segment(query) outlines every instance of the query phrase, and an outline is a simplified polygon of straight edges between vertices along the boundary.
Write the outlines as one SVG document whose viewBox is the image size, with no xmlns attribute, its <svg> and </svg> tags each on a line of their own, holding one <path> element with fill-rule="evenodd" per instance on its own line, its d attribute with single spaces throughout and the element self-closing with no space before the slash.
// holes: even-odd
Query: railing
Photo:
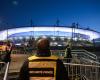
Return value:
<svg viewBox="0 0 100 80">
<path fill-rule="evenodd" d="M 10 62 L 6 63 L 4 62 L 0 62 L 0 80 L 7 80 L 8 79 L 7 76 L 8 78 L 8 74 L 9 66 Z"/>
<path fill-rule="evenodd" d="M 6 67 L 5 66 L 5 62 L 0 62 L 0 80 L 3 80 L 4 75 Z"/>
<path fill-rule="evenodd" d="M 84 50 L 77 50 L 76 49 L 78 55 L 79 54 L 83 55 L 83 57 L 86 57 L 90 59 L 95 60 L 97 59 L 97 56 L 94 54 L 90 52 L 87 52 L 89 51 L 82 49 Z M 72 54 L 73 53 L 76 51 L 74 50 L 72 50 Z"/>
<path fill-rule="evenodd" d="M 71 53 L 74 59 L 74 57 L 76 57 L 82 59 L 84 59 L 85 61 L 85 59 L 89 61 L 93 61 L 97 62 L 98 60 L 97 56 L 94 54 L 85 50 L 72 50 Z M 62 58 L 65 56 L 65 50 L 51 50 L 52 54 L 52 55 L 56 55 Z"/>
<path fill-rule="evenodd" d="M 10 62 L 9 61 L 6 65 L 6 68 L 3 80 L 7 80 L 9 67 Z"/>
<path fill-rule="evenodd" d="M 99 77 L 100 71 L 100 66 L 98 65 L 88 65 L 82 64 L 68 63 L 64 63 L 68 72 L 68 77 L 69 75 L 70 80 L 100 80 L 100 75 Z"/>
<path fill-rule="evenodd" d="M 85 50 L 72 50 L 72 54 L 76 54 L 76 52 L 78 56 L 81 57 L 87 58 L 93 60 L 97 61 L 95 60 L 97 60 L 97 56 L 94 54 Z"/>
</svg>

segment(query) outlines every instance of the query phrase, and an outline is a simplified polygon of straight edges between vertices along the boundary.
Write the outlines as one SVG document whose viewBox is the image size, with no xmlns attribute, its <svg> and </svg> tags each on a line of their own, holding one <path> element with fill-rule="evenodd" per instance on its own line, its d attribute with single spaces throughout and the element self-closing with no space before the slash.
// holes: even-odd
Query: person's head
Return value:
<svg viewBox="0 0 100 80">
<path fill-rule="evenodd" d="M 39 39 L 37 42 L 37 46 L 36 44 L 37 48 L 37 55 L 44 56 L 50 56 L 51 55 L 50 52 L 50 43 L 48 39 L 46 38 L 41 38 L 43 39 Z"/>
</svg>

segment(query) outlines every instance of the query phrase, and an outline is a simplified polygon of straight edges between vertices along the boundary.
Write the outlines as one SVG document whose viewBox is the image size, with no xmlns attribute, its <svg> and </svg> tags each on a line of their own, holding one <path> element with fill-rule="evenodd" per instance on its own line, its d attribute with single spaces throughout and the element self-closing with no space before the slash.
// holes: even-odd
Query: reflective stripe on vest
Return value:
<svg viewBox="0 0 100 80">
<path fill-rule="evenodd" d="M 58 58 L 53 56 L 49 57 L 39 57 L 33 56 L 33 60 L 31 56 L 29 59 L 29 70 L 30 80 L 56 80 L 56 61 Z"/>
</svg>

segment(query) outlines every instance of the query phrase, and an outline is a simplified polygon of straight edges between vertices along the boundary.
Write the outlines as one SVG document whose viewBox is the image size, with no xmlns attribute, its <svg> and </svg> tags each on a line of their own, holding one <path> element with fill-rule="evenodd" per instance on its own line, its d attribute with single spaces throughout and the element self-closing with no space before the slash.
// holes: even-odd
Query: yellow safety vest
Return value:
<svg viewBox="0 0 100 80">
<path fill-rule="evenodd" d="M 55 61 L 59 58 L 55 56 L 45 57 L 39 57 L 33 56 L 28 58 L 29 62 L 29 66 L 28 64 L 29 70 L 30 80 L 56 80 L 56 69 L 57 61 Z"/>
</svg>

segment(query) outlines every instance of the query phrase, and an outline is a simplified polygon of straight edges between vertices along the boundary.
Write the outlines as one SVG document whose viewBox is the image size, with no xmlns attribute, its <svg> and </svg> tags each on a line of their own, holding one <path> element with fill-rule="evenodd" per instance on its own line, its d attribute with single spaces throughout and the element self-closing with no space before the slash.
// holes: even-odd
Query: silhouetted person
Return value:
<svg viewBox="0 0 100 80">
<path fill-rule="evenodd" d="M 62 61 L 57 58 L 59 57 L 53 56 L 51 55 L 50 48 L 50 43 L 48 39 L 44 38 L 39 40 L 38 39 L 37 46 L 37 52 L 35 56 L 33 56 L 29 57 L 27 61 L 26 60 L 22 67 L 20 71 L 20 75 L 18 80 L 69 80 L 68 78 L 68 74 L 64 65 Z"/>
<path fill-rule="evenodd" d="M 71 49 L 69 45 L 67 45 L 65 52 L 65 58 L 67 59 L 67 63 L 70 63 L 72 59 Z"/>
<path fill-rule="evenodd" d="M 3 56 L 3 61 L 6 62 L 6 63 L 11 61 L 11 57 L 12 47 L 12 43 L 10 41 L 6 41 L 5 44 L 5 50 Z"/>
</svg>

